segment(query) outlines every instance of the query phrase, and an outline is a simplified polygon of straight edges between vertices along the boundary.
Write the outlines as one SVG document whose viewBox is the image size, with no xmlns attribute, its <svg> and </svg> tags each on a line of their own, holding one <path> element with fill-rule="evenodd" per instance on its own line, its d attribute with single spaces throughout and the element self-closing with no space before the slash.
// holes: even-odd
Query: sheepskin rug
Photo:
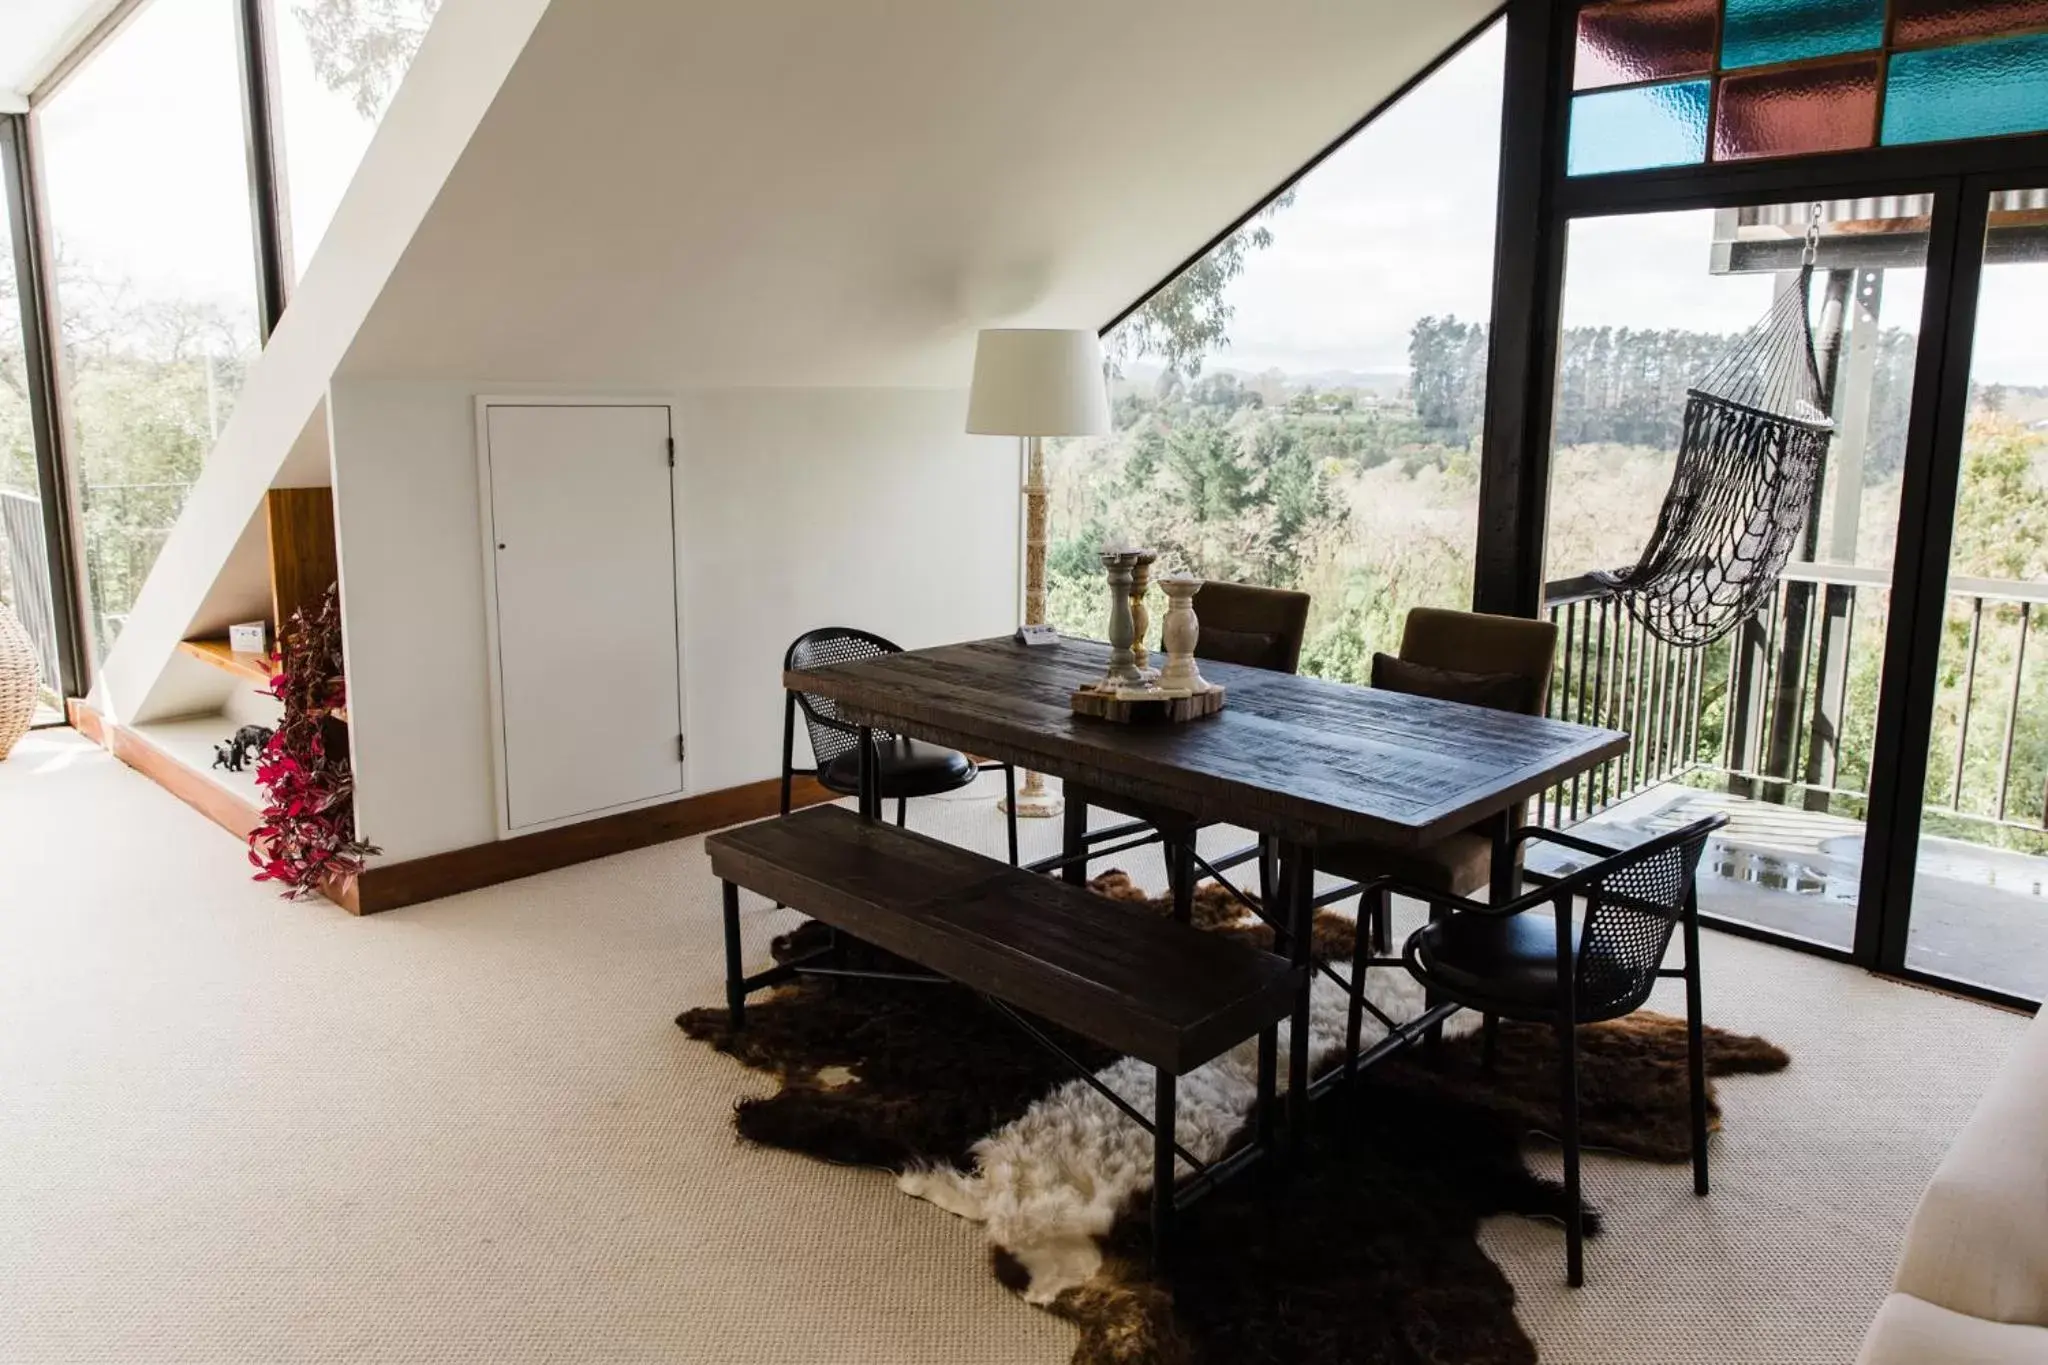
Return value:
<svg viewBox="0 0 2048 1365">
<path fill-rule="evenodd" d="M 1478 1220 L 1502 1211 L 1561 1218 L 1562 1190 L 1528 1172 L 1519 1152 L 1526 1131 L 1555 1126 L 1555 1052 L 1548 1029 L 1504 1024 L 1495 1068 L 1482 1069 L 1470 1022 L 1452 1021 L 1452 1040 L 1423 1063 L 1404 1053 L 1316 1107 L 1304 1167 L 1284 1183 L 1238 1178 L 1193 1206 L 1176 1226 L 1177 1256 L 1163 1279 L 1146 1258 L 1146 1206 L 1151 1184 L 1151 1137 L 970 993 L 922 984 L 808 979 L 749 1005 L 742 1031 L 719 1009 L 688 1010 L 677 1021 L 684 1031 L 779 1079 L 777 1093 L 740 1102 L 735 1123 L 744 1139 L 844 1163 L 888 1167 L 906 1192 L 985 1226 L 994 1269 L 1006 1285 L 1081 1329 L 1076 1365 L 1177 1365 L 1181 1362 L 1454 1360 L 1524 1365 L 1537 1357 L 1513 1314 L 1513 1290 L 1476 1244 Z M 1581 1030 L 1581 1082 L 1587 1142 L 1655 1160 L 1687 1158 L 1684 1022 L 1646 1013 Z M 1180 1080 L 1177 1115 L 1181 1145 L 1206 1163 L 1246 1138 L 1255 1100 L 1256 1041 L 1250 1041 Z M 1055 1030 L 1056 1039 L 1140 1113 L 1152 1105 L 1152 1068 Z M 1312 1070 L 1341 1062 L 1348 1009 L 1342 992 L 1320 976 L 1312 995 Z M 1766 1041 L 1708 1030 L 1710 1072 L 1775 1071 L 1788 1059 Z M 1195 922 L 1204 929 L 1270 943 L 1270 932 L 1220 886 L 1200 889 Z M 1375 971 L 1367 986 L 1374 1003 L 1397 1020 L 1421 1011 L 1420 988 L 1402 972 Z M 1316 955 L 1347 962 L 1354 937 L 1347 916 L 1318 912 Z M 1170 909 L 1114 872 L 1090 884 L 1104 896 Z M 780 960 L 802 955 L 822 940 L 819 926 L 807 925 L 773 945 Z M 861 966 L 905 965 L 855 944 Z M 1367 1012 L 1367 1045 L 1384 1032 Z"/>
</svg>

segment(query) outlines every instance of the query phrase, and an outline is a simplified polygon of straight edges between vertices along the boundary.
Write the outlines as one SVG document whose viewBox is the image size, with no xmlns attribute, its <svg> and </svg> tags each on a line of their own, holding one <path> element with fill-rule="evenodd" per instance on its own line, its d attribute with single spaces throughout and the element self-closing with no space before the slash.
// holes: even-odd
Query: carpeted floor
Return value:
<svg viewBox="0 0 2048 1365">
<path fill-rule="evenodd" d="M 719 999 L 716 897 L 694 840 L 358 922 L 322 905 L 292 906 L 244 880 L 234 844 L 160 791 L 69 735 L 35 735 L 0 767 L 0 1278 L 0 1362 L 483 1362 L 606 1361 L 1063 1362 L 1073 1349 L 1071 1329 L 1007 1296 L 986 1273 L 977 1231 L 895 1191 L 888 1178 L 733 1144 L 729 1105 L 767 1082 L 680 1035 L 670 1021 L 679 1006 Z M 1887 1283 L 1897 1239 L 1919 1188 L 2023 1024 L 2018 1018 L 1759 944 L 1708 937 L 1708 1018 L 1782 1043 L 1796 1060 L 1781 1076 L 1723 1080 L 1714 1197 L 1695 1202 L 1683 1172 L 1592 1157 L 1586 1179 L 1610 1231 L 1589 1249 L 1589 1287 L 1568 1294 L 1554 1226 L 1496 1219 L 1482 1237 L 1519 1289 L 1523 1319 L 1548 1360 L 1560 1365 L 1845 1362 Z M 986 793 L 918 805 L 912 822 L 942 836 L 998 848 L 1002 826 Z M 760 946 L 792 917 L 754 909 L 748 927 Z M 1027 849 L 1050 847 L 1055 830 L 1027 823 Z M 1140 882 L 1161 882 L 1156 859 L 1127 863 Z"/>
</svg>

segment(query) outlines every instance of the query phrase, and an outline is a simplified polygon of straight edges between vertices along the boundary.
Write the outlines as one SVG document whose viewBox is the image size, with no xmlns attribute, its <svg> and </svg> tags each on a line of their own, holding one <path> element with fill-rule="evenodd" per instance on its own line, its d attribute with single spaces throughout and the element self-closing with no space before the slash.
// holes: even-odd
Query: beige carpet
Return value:
<svg viewBox="0 0 2048 1365">
<path fill-rule="evenodd" d="M 720 998 L 716 898 L 695 840 L 359 922 L 325 905 L 288 905 L 244 879 L 235 846 L 209 824 L 73 736 L 32 735 L 0 773 L 0 1362 L 466 1362 L 593 1361 L 1063 1362 L 1072 1346 L 1067 1328 L 1003 1293 L 985 1271 L 975 1230 L 897 1193 L 886 1177 L 734 1145 L 727 1110 L 758 1081 L 672 1028 L 676 1008 Z M 1588 1288 L 1566 1294 L 1556 1229 L 1503 1219 L 1485 1237 L 1523 1292 L 1525 1318 L 1549 1362 L 1845 1362 L 1886 1284 L 1898 1233 L 1920 1185 L 2022 1025 L 2017 1018 L 1759 945 L 1714 936 L 1707 951 L 1710 1018 L 1785 1043 L 1796 1059 L 1786 1075 L 1726 1082 L 1713 1199 L 1694 1202 L 1682 1172 L 1595 1159 L 1587 1177 L 1613 1231 L 1591 1250 Z M 980 796 L 922 803 L 913 820 L 945 836 L 999 848 L 1000 819 Z M 764 937 L 781 921 L 757 908 L 749 931 Z M 1127 864 L 1140 879 L 1161 881 L 1156 859 Z M 1037 823 L 1026 840 L 1043 850 L 1056 831 Z"/>
</svg>

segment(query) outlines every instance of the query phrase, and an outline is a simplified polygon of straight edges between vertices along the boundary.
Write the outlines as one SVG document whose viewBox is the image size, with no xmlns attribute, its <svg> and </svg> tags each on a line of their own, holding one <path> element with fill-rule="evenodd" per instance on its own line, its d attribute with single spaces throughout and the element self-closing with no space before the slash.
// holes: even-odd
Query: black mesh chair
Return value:
<svg viewBox="0 0 2048 1365">
<path fill-rule="evenodd" d="M 1483 1057 L 1490 1068 L 1499 1017 L 1550 1023 L 1558 1034 L 1569 1284 L 1583 1284 L 1583 1234 L 1580 1199 L 1576 1025 L 1624 1017 L 1645 1003 L 1659 977 L 1682 977 L 1686 985 L 1694 1189 L 1697 1196 L 1709 1193 L 1696 874 L 1708 837 L 1728 819 L 1718 814 L 1620 851 L 1552 830 L 1525 827 L 1514 836 L 1516 849 L 1529 839 L 1559 844 L 1597 859 L 1505 904 L 1493 906 L 1434 890 L 1383 883 L 1382 888 L 1429 902 L 1434 919 L 1407 939 L 1402 960 L 1409 971 L 1436 996 L 1485 1015 Z M 1352 991 L 1347 1067 L 1356 1066 L 1363 999 L 1356 986 Z M 1685 963 L 1679 970 L 1662 966 L 1675 929 L 1683 932 Z M 1363 982 L 1367 935 L 1360 933 L 1352 981 Z"/>
<path fill-rule="evenodd" d="M 786 693 L 780 801 L 781 813 L 791 812 L 793 777 L 808 774 L 832 792 L 854 797 L 860 794 L 859 727 L 840 719 L 833 699 L 791 691 Z M 1009 863 L 1018 863 L 1014 770 L 1006 763 L 977 764 L 960 752 L 878 731 L 874 733 L 880 798 L 896 800 L 896 824 L 905 824 L 908 799 L 954 791 L 973 783 L 981 771 L 1001 769 L 1010 798 L 1006 803 Z M 792 643 L 784 659 L 784 670 L 818 668 L 902 652 L 900 647 L 878 636 L 854 628 L 830 627 L 807 632 Z M 795 719 L 799 709 L 803 715 L 816 767 L 810 769 L 794 768 Z"/>
</svg>

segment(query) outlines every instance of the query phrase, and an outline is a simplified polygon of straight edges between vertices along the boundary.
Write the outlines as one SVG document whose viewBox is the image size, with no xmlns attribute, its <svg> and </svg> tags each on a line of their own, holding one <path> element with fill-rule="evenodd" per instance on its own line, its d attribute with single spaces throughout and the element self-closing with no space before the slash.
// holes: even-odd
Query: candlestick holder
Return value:
<svg viewBox="0 0 2048 1365">
<path fill-rule="evenodd" d="M 1133 640 L 1132 649 L 1134 662 L 1141 675 L 1149 677 L 1154 676 L 1148 644 L 1150 621 L 1148 598 L 1152 568 L 1158 556 L 1156 550 L 1137 550 L 1133 570 L 1130 600 L 1133 625 Z"/>
<path fill-rule="evenodd" d="M 1204 580 L 1180 574 L 1160 579 L 1160 586 L 1169 601 L 1162 629 L 1162 645 L 1166 655 L 1165 665 L 1157 678 L 1161 689 L 1202 693 L 1212 687 L 1200 674 L 1194 653 L 1199 636 L 1199 622 L 1193 605 L 1195 597 L 1204 585 Z"/>
<path fill-rule="evenodd" d="M 1128 724 L 1188 722 L 1215 715 L 1223 709 L 1225 689 L 1201 678 L 1193 653 L 1200 629 L 1191 601 L 1203 585 L 1202 579 L 1179 576 L 1159 580 L 1170 602 L 1163 628 L 1166 668 L 1134 685 L 1119 670 L 1130 658 L 1129 594 L 1133 554 L 1104 552 L 1103 559 L 1112 590 L 1110 674 L 1104 679 L 1082 685 L 1071 694 L 1070 706 L 1079 715 Z"/>
<path fill-rule="evenodd" d="M 1101 555 L 1110 591 L 1110 610 L 1107 633 L 1111 650 L 1105 682 L 1113 687 L 1126 688 L 1142 686 L 1145 680 L 1133 651 L 1134 625 L 1131 599 L 1134 573 L 1140 552 L 1104 550 Z"/>
</svg>

